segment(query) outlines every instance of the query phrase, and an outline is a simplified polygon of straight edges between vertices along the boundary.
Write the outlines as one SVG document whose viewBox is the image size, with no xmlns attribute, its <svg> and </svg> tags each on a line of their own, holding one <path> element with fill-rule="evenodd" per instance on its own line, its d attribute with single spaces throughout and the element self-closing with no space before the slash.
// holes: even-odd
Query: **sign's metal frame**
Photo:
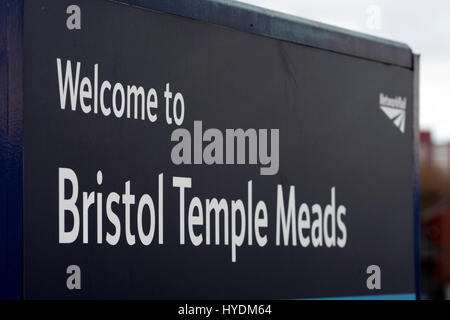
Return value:
<svg viewBox="0 0 450 320">
<path fill-rule="evenodd" d="M 229 0 L 169 0 L 165 1 L 147 0 L 121 0 L 122 5 L 131 5 L 219 25 L 254 34 L 317 48 L 363 59 L 380 62 L 411 70 L 415 73 L 414 87 L 413 124 L 414 185 L 410 187 L 414 189 L 414 229 L 416 289 L 416 298 L 420 299 L 420 262 L 419 245 L 420 241 L 419 178 L 419 56 L 413 54 L 407 45 L 343 29 L 285 14 Z M 24 0 L 0 0 L 0 299 L 23 299 L 22 266 L 22 246 L 23 180 L 24 116 L 23 54 L 24 6 Z"/>
</svg>

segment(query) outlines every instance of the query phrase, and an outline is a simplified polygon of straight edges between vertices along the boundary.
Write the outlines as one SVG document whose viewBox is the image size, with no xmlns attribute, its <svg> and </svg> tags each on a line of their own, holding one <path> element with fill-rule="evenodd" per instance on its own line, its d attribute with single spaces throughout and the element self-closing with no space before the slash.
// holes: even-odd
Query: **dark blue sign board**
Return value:
<svg viewBox="0 0 450 320">
<path fill-rule="evenodd" d="M 230 1 L 194 1 L 12 0 L 0 3 L 0 171 L 0 298 L 15 299 L 84 299 L 94 298 L 183 299 L 294 299 L 347 297 L 416 299 L 419 291 L 418 236 L 418 57 L 405 45 Z"/>
</svg>

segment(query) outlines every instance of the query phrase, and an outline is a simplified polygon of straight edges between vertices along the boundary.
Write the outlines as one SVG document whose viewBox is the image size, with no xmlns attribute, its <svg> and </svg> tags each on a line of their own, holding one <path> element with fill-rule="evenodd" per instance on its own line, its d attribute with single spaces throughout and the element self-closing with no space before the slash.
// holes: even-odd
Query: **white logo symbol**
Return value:
<svg viewBox="0 0 450 320">
<path fill-rule="evenodd" d="M 380 107 L 383 111 L 393 122 L 399 129 L 403 134 L 405 131 L 406 109 L 407 103 L 407 99 L 403 97 L 398 96 L 394 98 L 390 98 L 390 97 L 380 92 L 379 101 Z"/>
</svg>

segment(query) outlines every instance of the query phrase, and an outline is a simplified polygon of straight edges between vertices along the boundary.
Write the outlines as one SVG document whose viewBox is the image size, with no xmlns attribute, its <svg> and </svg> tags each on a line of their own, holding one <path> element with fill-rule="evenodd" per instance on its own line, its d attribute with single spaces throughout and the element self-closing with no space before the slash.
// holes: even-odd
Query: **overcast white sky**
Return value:
<svg viewBox="0 0 450 320">
<path fill-rule="evenodd" d="M 436 143 L 450 142 L 450 0 L 375 0 L 371 1 L 363 0 L 240 0 L 247 3 L 342 27 L 349 29 L 403 42 L 409 45 L 414 52 L 421 55 L 420 112 L 420 121 L 422 129 L 431 130 Z"/>
</svg>

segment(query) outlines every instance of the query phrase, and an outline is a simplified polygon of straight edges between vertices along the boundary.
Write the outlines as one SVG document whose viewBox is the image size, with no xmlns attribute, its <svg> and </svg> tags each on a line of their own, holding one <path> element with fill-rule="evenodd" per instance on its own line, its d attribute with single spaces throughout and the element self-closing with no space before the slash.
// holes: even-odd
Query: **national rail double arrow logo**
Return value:
<svg viewBox="0 0 450 320">
<path fill-rule="evenodd" d="M 393 121 L 394 125 L 398 127 L 398 128 L 403 134 L 405 131 L 406 109 L 407 103 L 407 99 L 403 97 L 398 96 L 394 98 L 390 98 L 390 97 L 380 92 L 379 101 L 380 107 L 383 112 Z"/>
</svg>

